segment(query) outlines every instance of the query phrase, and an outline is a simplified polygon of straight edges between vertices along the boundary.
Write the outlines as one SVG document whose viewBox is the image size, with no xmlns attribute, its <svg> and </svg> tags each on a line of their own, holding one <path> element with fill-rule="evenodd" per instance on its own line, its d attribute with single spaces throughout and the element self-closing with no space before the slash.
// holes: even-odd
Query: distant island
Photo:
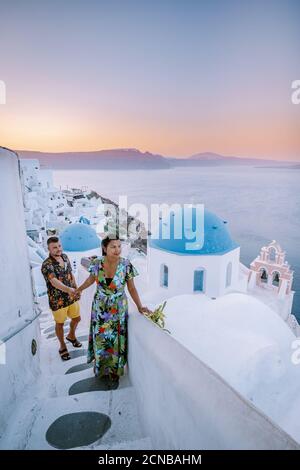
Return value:
<svg viewBox="0 0 300 470">
<path fill-rule="evenodd" d="M 120 169 L 124 170 L 145 169 L 168 169 L 178 167 L 221 166 L 237 165 L 261 167 L 276 168 L 300 168 L 300 164 L 295 164 L 295 161 L 288 162 L 267 159 L 249 158 L 243 158 L 235 156 L 225 156 L 210 152 L 204 152 L 189 156 L 179 158 L 165 156 L 148 152 L 143 152 L 134 148 L 126 149 L 114 149 L 83 152 L 63 152 L 57 153 L 19 150 L 17 152 L 22 159 L 38 159 L 42 168 L 57 169 Z"/>
</svg>

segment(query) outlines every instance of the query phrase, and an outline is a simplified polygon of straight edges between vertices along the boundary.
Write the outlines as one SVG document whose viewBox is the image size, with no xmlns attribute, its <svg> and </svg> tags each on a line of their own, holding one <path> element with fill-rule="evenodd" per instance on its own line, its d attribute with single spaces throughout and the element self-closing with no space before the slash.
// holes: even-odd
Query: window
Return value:
<svg viewBox="0 0 300 470">
<path fill-rule="evenodd" d="M 160 285 L 163 287 L 168 287 L 168 267 L 164 264 L 162 265 L 161 266 L 160 281 Z"/>
<path fill-rule="evenodd" d="M 229 262 L 227 266 L 226 273 L 226 287 L 229 287 L 231 285 L 232 271 L 232 262 Z"/>
<path fill-rule="evenodd" d="M 204 270 L 202 269 L 198 269 L 194 271 L 194 289 L 192 290 L 199 292 L 203 292 L 204 288 Z"/>
</svg>

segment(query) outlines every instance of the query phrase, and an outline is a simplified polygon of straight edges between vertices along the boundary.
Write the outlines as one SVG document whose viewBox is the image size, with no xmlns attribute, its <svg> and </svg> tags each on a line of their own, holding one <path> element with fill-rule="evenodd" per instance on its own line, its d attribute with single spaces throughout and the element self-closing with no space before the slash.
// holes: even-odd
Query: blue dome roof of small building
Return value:
<svg viewBox="0 0 300 470">
<path fill-rule="evenodd" d="M 90 225 L 83 223 L 74 223 L 65 228 L 61 234 L 60 233 L 60 238 L 62 245 L 64 251 L 75 252 L 82 252 L 99 248 L 100 246 L 100 240 L 96 232 Z"/>
<path fill-rule="evenodd" d="M 187 243 L 195 243 L 197 239 L 196 236 L 192 239 L 185 236 L 184 223 L 186 219 L 186 227 L 189 220 L 192 221 L 191 231 L 196 232 L 197 211 L 195 207 L 184 208 L 180 216 L 182 223 L 181 238 L 174 237 L 174 221 L 176 213 L 169 217 L 163 218 L 160 217 L 159 224 L 159 235 L 156 239 L 149 236 L 149 245 L 154 248 L 174 253 L 185 255 L 218 255 L 226 253 L 240 246 L 231 239 L 227 226 L 227 221 L 223 220 L 213 213 L 204 208 L 204 242 L 202 247 L 200 242 L 198 249 L 196 243 L 193 249 L 188 249 L 186 246 Z M 170 238 L 163 238 L 162 233 L 162 223 L 170 227 Z M 203 231 L 202 223 L 198 230 Z"/>
</svg>

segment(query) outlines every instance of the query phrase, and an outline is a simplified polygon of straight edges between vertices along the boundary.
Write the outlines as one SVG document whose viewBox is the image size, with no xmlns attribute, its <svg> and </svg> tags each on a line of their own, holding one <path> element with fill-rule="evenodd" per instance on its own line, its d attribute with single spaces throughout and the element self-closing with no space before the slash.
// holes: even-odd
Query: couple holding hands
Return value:
<svg viewBox="0 0 300 470">
<path fill-rule="evenodd" d="M 41 270 L 46 282 L 49 303 L 55 322 L 55 331 L 60 344 L 59 352 L 62 360 L 69 360 L 70 356 L 64 338 L 64 322 L 69 317 L 71 321 L 69 333 L 66 338 L 75 348 L 83 346 L 76 337 L 75 332 L 80 319 L 80 306 L 78 301 L 83 290 L 89 287 L 96 282 L 96 290 L 92 304 L 87 359 L 88 364 L 94 360 L 94 370 L 95 376 L 115 382 L 124 374 L 124 367 L 127 361 L 128 339 L 128 301 L 125 291 L 126 284 L 131 296 L 141 314 L 152 313 L 148 308 L 143 306 L 138 295 L 133 279 L 139 273 L 129 260 L 121 256 L 121 242 L 117 235 L 112 238 L 108 236 L 102 240 L 102 256 L 93 259 L 88 269 L 90 275 L 78 288 L 76 282 L 68 256 L 62 250 L 62 246 L 58 237 L 49 237 L 47 243 L 50 256 L 43 262 Z"/>
</svg>

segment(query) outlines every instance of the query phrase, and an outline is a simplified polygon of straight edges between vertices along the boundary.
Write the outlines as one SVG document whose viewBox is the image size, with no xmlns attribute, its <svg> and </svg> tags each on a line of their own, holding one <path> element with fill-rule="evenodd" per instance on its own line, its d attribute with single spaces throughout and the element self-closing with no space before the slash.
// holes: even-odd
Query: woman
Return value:
<svg viewBox="0 0 300 470">
<path fill-rule="evenodd" d="M 139 274 L 136 269 L 129 260 L 121 256 L 121 242 L 118 237 L 112 238 L 108 236 L 102 240 L 102 256 L 95 259 L 91 262 L 89 269 L 90 276 L 86 280 L 76 291 L 80 293 L 96 281 L 97 287 L 92 306 L 88 352 L 88 364 L 94 360 L 94 372 L 96 376 L 118 382 L 119 376 L 124 375 L 124 367 L 127 361 L 128 333 L 127 329 L 128 321 L 128 300 L 124 289 L 127 282 L 128 290 L 140 313 L 151 313 L 147 307 L 143 307 L 133 281 L 133 277 Z"/>
</svg>

